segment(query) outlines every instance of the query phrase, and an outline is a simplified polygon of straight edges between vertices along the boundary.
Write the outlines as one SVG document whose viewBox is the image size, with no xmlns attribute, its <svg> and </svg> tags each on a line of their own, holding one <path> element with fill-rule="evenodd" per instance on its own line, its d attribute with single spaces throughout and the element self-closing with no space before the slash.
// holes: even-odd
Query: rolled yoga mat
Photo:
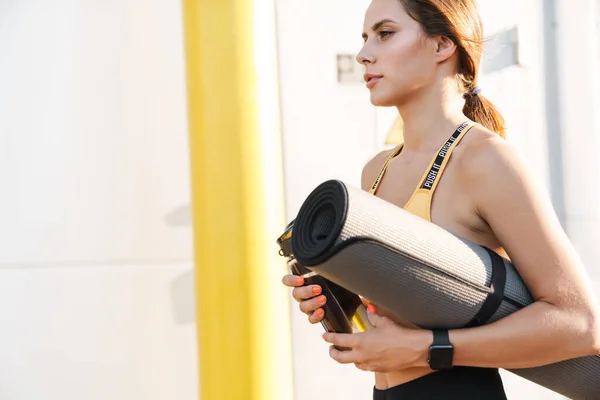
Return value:
<svg viewBox="0 0 600 400">
<path fill-rule="evenodd" d="M 292 238 L 292 250 L 297 261 L 314 272 L 354 293 L 365 297 L 392 314 L 393 319 L 408 322 L 422 328 L 459 328 L 490 323 L 504 317 L 533 302 L 531 295 L 511 263 L 490 250 L 459 237 L 398 207 L 364 191 L 334 179 L 321 184 L 306 198 L 294 222 Z M 509 370 L 517 375 L 575 400 L 600 399 L 600 356 L 589 356 L 533 368 Z"/>
</svg>

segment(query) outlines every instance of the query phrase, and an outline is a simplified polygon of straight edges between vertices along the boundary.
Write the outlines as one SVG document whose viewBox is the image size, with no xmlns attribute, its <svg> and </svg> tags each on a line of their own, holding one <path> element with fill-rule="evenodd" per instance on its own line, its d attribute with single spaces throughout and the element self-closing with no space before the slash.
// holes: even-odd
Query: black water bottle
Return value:
<svg viewBox="0 0 600 400">
<path fill-rule="evenodd" d="M 336 284 L 319 275 L 300 264 L 294 257 L 291 245 L 291 240 L 294 221 L 291 221 L 286 227 L 284 233 L 276 240 L 280 248 L 279 255 L 286 257 L 288 266 L 292 274 L 304 277 L 304 286 L 313 285 L 319 285 L 322 289 L 322 295 L 326 296 L 327 300 L 326 304 L 322 307 L 324 311 L 324 317 L 321 321 L 322 325 L 327 332 L 345 333 L 352 333 L 358 331 L 364 331 L 368 329 L 368 322 L 366 310 L 359 296 Z"/>
</svg>

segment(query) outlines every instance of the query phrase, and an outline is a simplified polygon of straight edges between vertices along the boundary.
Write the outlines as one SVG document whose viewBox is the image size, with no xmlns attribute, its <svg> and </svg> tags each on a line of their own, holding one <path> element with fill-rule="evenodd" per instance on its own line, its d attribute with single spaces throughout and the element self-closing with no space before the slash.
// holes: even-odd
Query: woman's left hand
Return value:
<svg viewBox="0 0 600 400">
<path fill-rule="evenodd" d="M 354 363 L 357 368 L 367 371 L 388 373 L 413 367 L 428 367 L 427 359 L 429 347 L 433 340 L 432 331 L 407 328 L 398 325 L 388 318 L 369 311 L 369 320 L 374 327 L 365 332 L 346 334 L 328 332 L 322 335 L 325 341 L 332 344 L 330 351 L 330 357 L 342 364 Z M 343 351 L 335 349 L 333 345 L 352 349 Z"/>
</svg>

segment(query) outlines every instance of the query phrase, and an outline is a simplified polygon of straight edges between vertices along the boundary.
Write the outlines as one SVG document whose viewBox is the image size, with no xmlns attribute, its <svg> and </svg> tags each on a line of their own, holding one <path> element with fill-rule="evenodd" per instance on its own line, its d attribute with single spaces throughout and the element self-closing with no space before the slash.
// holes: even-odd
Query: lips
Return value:
<svg viewBox="0 0 600 400">
<path fill-rule="evenodd" d="M 364 79 L 366 83 L 367 88 L 371 89 L 383 76 L 382 75 L 366 73 L 365 75 L 364 73 Z"/>
</svg>

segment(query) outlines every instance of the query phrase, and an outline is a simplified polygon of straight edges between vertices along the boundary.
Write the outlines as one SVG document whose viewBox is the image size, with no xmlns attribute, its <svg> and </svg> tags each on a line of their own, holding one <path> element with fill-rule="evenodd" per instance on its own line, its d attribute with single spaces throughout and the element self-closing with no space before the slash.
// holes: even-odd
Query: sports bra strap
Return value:
<svg viewBox="0 0 600 400">
<path fill-rule="evenodd" d="M 474 126 L 474 124 L 467 121 L 461 124 L 443 146 L 438 151 L 436 155 L 429 165 L 428 169 L 422 178 L 417 189 L 418 190 L 426 190 L 433 191 L 438 181 L 437 177 L 443 170 L 448 161 L 446 157 L 460 140 L 464 134 Z M 369 190 L 369 193 L 374 195 L 378 188 L 390 162 L 394 158 L 400 153 L 403 147 L 402 143 L 391 153 L 382 167 L 377 177 Z"/>
<path fill-rule="evenodd" d="M 374 195 L 387 169 L 388 165 L 391 161 L 394 158 L 399 154 L 402 149 L 403 145 L 404 144 L 400 144 L 390 155 L 387 159 L 380 171 L 380 172 L 369 190 L 369 193 Z"/>
</svg>

